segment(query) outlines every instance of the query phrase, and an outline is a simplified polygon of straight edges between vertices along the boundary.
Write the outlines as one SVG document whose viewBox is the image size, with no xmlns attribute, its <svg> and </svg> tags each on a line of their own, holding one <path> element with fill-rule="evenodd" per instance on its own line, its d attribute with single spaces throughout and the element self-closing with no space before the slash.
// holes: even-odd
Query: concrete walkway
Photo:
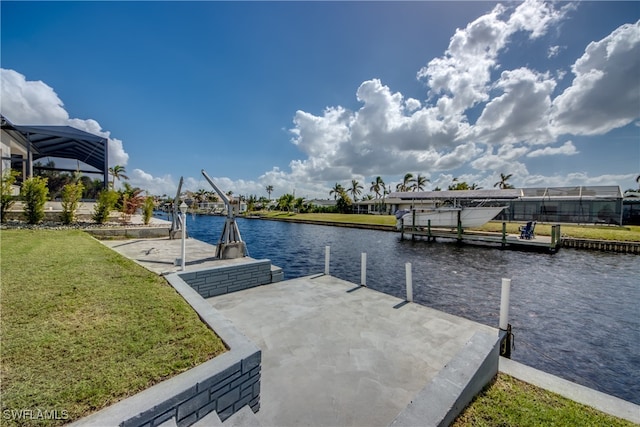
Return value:
<svg viewBox="0 0 640 427">
<path fill-rule="evenodd" d="M 158 274 L 166 274 L 180 271 L 180 265 L 176 265 L 176 260 L 181 257 L 181 239 L 156 238 L 152 239 L 103 240 L 99 241 L 106 246 L 129 258 L 149 270 Z M 192 238 L 185 239 L 186 255 L 185 259 L 186 271 L 209 268 L 222 265 L 246 262 L 246 259 L 219 260 L 214 258 L 215 252 L 215 246 Z"/>
<path fill-rule="evenodd" d="M 255 415 L 263 426 L 388 426 L 426 384 L 460 351 L 475 332 L 481 331 L 498 336 L 496 329 L 415 304 L 406 304 L 400 299 L 329 276 L 320 275 L 300 278 L 212 298 L 207 300 L 262 350 L 261 410 Z"/>
</svg>

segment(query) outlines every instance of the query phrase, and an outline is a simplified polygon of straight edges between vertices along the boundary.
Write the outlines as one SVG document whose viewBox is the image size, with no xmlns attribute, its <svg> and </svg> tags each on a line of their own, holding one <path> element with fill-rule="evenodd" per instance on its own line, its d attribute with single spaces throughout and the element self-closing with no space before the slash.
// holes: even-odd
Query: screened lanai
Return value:
<svg viewBox="0 0 640 427">
<path fill-rule="evenodd" d="M 574 223 L 589 223 L 622 224 L 622 206 L 623 196 L 619 186 L 577 186 L 575 187 L 556 187 L 522 188 L 520 197 L 510 203 L 510 209 L 502 215 L 510 215 L 508 219 L 518 221 L 530 221 Z"/>
<path fill-rule="evenodd" d="M 90 174 L 99 174 L 103 176 L 104 187 L 108 185 L 108 138 L 98 136 L 70 126 L 37 125 L 15 125 L 2 115 L 2 168 L 11 167 L 21 170 L 24 178 L 28 177 L 33 175 L 34 163 L 41 159 L 48 158 L 69 159 L 81 162 L 82 166 L 71 169 L 60 167 L 51 169 L 63 171 L 77 171 Z"/>
<path fill-rule="evenodd" d="M 438 206 L 445 202 L 463 206 L 481 204 L 488 206 L 502 205 L 508 207 L 495 219 L 507 221 L 529 221 L 565 223 L 622 224 L 623 216 L 623 196 L 619 186 L 574 186 L 570 187 L 551 187 L 481 190 L 410 192 L 394 192 L 389 195 L 390 200 L 396 200 L 393 209 L 399 209 L 417 206 Z"/>
</svg>

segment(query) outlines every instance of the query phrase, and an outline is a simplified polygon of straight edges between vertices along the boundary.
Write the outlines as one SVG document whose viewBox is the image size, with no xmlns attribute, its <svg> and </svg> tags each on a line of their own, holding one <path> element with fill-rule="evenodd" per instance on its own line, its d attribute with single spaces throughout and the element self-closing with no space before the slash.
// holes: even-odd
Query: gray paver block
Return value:
<svg viewBox="0 0 640 427">
<path fill-rule="evenodd" d="M 236 388 L 223 395 L 218 398 L 217 403 L 217 411 L 219 415 L 223 420 L 230 415 L 227 409 L 232 408 L 231 413 L 233 413 L 233 405 L 240 397 L 240 388 Z"/>
<path fill-rule="evenodd" d="M 209 401 L 209 391 L 205 390 L 183 403 L 178 406 L 177 417 L 178 421 L 179 421 L 188 416 L 207 404 Z"/>
<path fill-rule="evenodd" d="M 252 355 L 242 361 L 242 372 L 248 372 L 257 367 L 260 366 L 261 360 L 261 351 L 258 351 Z"/>
</svg>

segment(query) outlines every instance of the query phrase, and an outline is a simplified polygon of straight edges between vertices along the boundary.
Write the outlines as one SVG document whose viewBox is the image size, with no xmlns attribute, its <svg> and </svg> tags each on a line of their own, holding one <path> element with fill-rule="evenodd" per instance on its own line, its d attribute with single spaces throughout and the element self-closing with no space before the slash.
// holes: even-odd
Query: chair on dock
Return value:
<svg viewBox="0 0 640 427">
<path fill-rule="evenodd" d="M 525 226 L 521 226 L 519 229 L 520 233 L 521 231 L 520 237 L 521 239 L 525 239 L 529 240 L 534 238 L 535 237 L 534 233 L 536 222 L 529 221 Z"/>
</svg>

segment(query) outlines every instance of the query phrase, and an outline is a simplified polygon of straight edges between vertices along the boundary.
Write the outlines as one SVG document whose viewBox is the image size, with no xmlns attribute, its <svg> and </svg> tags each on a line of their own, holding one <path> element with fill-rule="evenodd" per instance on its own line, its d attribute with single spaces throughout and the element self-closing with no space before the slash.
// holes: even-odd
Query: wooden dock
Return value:
<svg viewBox="0 0 640 427">
<path fill-rule="evenodd" d="M 457 229 L 443 228 L 403 226 L 401 230 L 401 239 L 405 239 L 405 235 L 409 235 L 412 240 L 419 238 L 425 238 L 429 241 L 434 241 L 438 238 L 453 239 L 460 243 L 471 243 L 494 246 L 498 245 L 503 248 L 546 251 L 552 253 L 557 252 L 562 245 L 560 229 L 560 225 L 556 225 L 552 226 L 552 236 L 536 236 L 531 239 L 521 239 L 519 235 L 506 233 L 506 223 L 503 222 L 502 233 L 498 233 L 474 231 L 466 231 L 459 227 Z"/>
</svg>

